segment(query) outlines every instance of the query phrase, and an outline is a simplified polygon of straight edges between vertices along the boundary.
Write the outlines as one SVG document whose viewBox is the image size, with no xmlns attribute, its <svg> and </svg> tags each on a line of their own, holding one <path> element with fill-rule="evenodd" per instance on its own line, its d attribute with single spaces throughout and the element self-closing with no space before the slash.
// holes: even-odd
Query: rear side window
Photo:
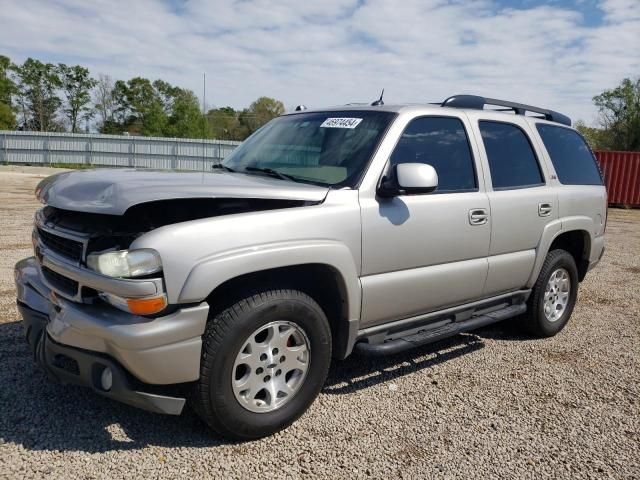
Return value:
<svg viewBox="0 0 640 480">
<path fill-rule="evenodd" d="M 475 190 L 477 187 L 474 163 L 465 129 L 462 123 L 459 119 L 451 117 L 419 117 L 410 122 L 403 133 L 390 158 L 391 165 L 402 163 L 423 163 L 431 165 L 436 171 L 438 175 L 438 185 L 437 192 L 443 193 Z"/>
<path fill-rule="evenodd" d="M 544 183 L 536 156 L 526 135 L 520 128 L 512 124 L 488 121 L 480 121 L 479 125 L 489 164 L 493 187 L 495 189 L 502 189 L 519 188 L 539 185 Z"/>
<path fill-rule="evenodd" d="M 554 166 L 560 182 L 567 185 L 602 185 L 602 179 L 598 168 L 591 152 L 584 140 L 578 133 L 570 129 L 544 124 L 537 124 L 536 126 Z"/>
</svg>

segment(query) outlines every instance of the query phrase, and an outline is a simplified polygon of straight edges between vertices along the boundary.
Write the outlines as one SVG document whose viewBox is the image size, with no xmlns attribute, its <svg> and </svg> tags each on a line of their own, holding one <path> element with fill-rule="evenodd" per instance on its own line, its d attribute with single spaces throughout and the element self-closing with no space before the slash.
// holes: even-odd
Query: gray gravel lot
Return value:
<svg viewBox="0 0 640 480">
<path fill-rule="evenodd" d="M 517 322 L 505 323 L 412 352 L 376 360 L 354 357 L 334 365 L 321 395 L 307 414 L 289 429 L 270 438 L 248 443 L 228 443 L 212 435 L 190 411 L 177 418 L 149 414 L 102 398 L 84 389 L 54 385 L 34 366 L 23 337 L 15 300 L 12 270 L 14 262 L 31 254 L 30 233 L 33 214 L 38 205 L 33 196 L 34 186 L 50 170 L 0 167 L 0 458 L 0 478 L 153 478 L 157 477 L 294 478 L 306 475 L 348 477 L 457 478 L 640 478 L 640 210 L 610 210 L 607 231 L 607 251 L 602 263 L 581 285 L 577 307 L 567 328 L 553 339 L 532 340 L 518 332 Z"/>
</svg>

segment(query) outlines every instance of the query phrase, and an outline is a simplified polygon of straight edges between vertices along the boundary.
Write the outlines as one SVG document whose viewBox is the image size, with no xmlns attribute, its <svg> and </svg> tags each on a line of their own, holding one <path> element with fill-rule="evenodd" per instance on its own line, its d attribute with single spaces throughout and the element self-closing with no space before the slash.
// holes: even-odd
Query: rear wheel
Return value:
<svg viewBox="0 0 640 480">
<path fill-rule="evenodd" d="M 255 439 L 272 434 L 288 426 L 304 413 L 319 393 L 325 381 L 331 358 L 331 335 L 328 320 L 319 305 L 307 295 L 295 290 L 274 289 L 261 291 L 246 297 L 223 311 L 212 315 L 203 338 L 203 352 L 201 364 L 201 377 L 196 386 L 192 401 L 195 410 L 210 427 L 223 436 L 235 439 Z"/>
<path fill-rule="evenodd" d="M 564 250 L 557 249 L 548 253 L 540 273 L 528 302 L 528 310 L 526 316 L 526 324 L 529 331 L 536 336 L 543 337 L 553 336 L 563 329 L 571 315 L 577 298 L 578 280 L 577 268 L 573 256 Z"/>
</svg>

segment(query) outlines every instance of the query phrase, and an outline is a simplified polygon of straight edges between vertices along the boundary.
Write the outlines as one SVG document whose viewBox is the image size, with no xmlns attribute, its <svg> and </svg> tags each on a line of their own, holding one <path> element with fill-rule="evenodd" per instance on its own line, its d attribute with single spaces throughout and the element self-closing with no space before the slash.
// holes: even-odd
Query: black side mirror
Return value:
<svg viewBox="0 0 640 480">
<path fill-rule="evenodd" d="M 377 191 L 378 196 L 385 198 L 391 198 L 396 196 L 400 194 L 400 190 L 395 178 L 396 178 L 395 173 L 390 176 L 384 176 L 382 179 Z M 395 165 L 393 168 L 395 169 Z"/>
</svg>

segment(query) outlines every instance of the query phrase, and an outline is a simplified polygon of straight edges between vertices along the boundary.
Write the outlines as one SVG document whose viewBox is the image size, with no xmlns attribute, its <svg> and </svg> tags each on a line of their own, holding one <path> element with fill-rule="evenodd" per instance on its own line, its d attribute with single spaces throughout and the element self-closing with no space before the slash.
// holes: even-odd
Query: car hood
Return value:
<svg viewBox="0 0 640 480">
<path fill-rule="evenodd" d="M 132 169 L 98 169 L 94 170 L 80 170 L 56 174 L 41 181 L 36 190 L 36 195 L 41 202 L 54 207 L 67 210 L 116 215 L 123 215 L 128 208 L 138 204 L 161 200 L 195 198 L 236 198 L 296 200 L 319 203 L 327 196 L 328 188 L 258 175 L 252 175 L 219 171 L 209 172 L 185 172 Z"/>
</svg>

